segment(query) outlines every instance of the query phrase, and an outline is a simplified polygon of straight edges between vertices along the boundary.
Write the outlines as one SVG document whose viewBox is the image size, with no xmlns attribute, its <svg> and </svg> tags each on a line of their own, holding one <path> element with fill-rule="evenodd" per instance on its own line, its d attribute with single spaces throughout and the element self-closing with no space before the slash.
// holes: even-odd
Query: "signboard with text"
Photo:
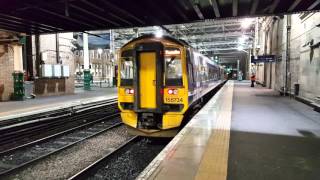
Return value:
<svg viewBox="0 0 320 180">
<path fill-rule="evenodd" d="M 262 63 L 271 62 L 275 62 L 276 56 L 274 55 L 264 55 L 260 56 L 251 56 L 251 63 Z"/>
</svg>

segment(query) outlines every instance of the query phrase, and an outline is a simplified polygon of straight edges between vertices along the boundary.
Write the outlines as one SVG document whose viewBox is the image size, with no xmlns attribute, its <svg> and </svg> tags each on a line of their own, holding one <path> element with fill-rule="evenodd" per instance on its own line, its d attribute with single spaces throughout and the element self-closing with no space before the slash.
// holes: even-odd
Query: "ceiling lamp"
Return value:
<svg viewBox="0 0 320 180">
<path fill-rule="evenodd" d="M 244 35 L 243 35 L 238 39 L 239 43 L 239 44 L 243 44 L 249 39 L 248 36 Z"/>
<path fill-rule="evenodd" d="M 242 19 L 241 23 L 241 27 L 244 29 L 246 29 L 250 27 L 253 21 L 253 19 L 249 18 L 246 18 Z"/>
<path fill-rule="evenodd" d="M 155 35 L 157 38 L 161 38 L 163 36 L 163 32 L 159 29 L 158 29 L 155 34 Z"/>
<path fill-rule="evenodd" d="M 238 52 L 239 51 L 243 51 L 244 50 L 243 45 L 242 47 L 241 45 L 237 47 Z"/>
</svg>

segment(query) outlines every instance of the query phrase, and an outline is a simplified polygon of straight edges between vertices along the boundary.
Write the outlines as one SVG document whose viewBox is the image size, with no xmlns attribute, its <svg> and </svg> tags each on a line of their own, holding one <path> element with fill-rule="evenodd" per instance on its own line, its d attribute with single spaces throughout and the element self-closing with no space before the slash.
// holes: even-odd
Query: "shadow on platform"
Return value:
<svg viewBox="0 0 320 180">
<path fill-rule="evenodd" d="M 264 134 L 248 132 L 231 131 L 231 137 L 229 152 L 228 179 L 231 180 L 305 180 L 315 180 L 320 178 L 320 138 L 317 138 L 312 132 L 301 130 L 300 134 L 305 137 L 270 134 Z"/>
</svg>

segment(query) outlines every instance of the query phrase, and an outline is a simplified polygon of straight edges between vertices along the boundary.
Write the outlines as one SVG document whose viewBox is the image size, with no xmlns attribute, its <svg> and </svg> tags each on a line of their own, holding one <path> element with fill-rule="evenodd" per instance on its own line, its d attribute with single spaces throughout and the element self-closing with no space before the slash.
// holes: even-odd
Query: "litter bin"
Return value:
<svg viewBox="0 0 320 180">
<path fill-rule="evenodd" d="M 299 84 L 294 84 L 294 95 L 297 96 L 299 95 Z"/>
</svg>

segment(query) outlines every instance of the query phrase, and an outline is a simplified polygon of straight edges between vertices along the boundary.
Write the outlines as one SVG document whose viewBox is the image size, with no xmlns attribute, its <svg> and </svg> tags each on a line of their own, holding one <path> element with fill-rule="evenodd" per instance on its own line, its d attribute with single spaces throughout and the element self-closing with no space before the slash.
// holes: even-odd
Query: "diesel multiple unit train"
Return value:
<svg viewBox="0 0 320 180">
<path fill-rule="evenodd" d="M 127 125 L 130 133 L 145 136 L 170 136 L 174 135 L 184 119 L 184 115 L 189 108 L 199 102 L 203 96 L 223 81 L 223 70 L 213 61 L 192 49 L 186 42 L 167 36 L 157 37 L 153 35 L 144 35 L 129 42 L 120 49 L 118 69 L 118 105 L 121 112 L 121 116 L 123 123 Z"/>
</svg>

